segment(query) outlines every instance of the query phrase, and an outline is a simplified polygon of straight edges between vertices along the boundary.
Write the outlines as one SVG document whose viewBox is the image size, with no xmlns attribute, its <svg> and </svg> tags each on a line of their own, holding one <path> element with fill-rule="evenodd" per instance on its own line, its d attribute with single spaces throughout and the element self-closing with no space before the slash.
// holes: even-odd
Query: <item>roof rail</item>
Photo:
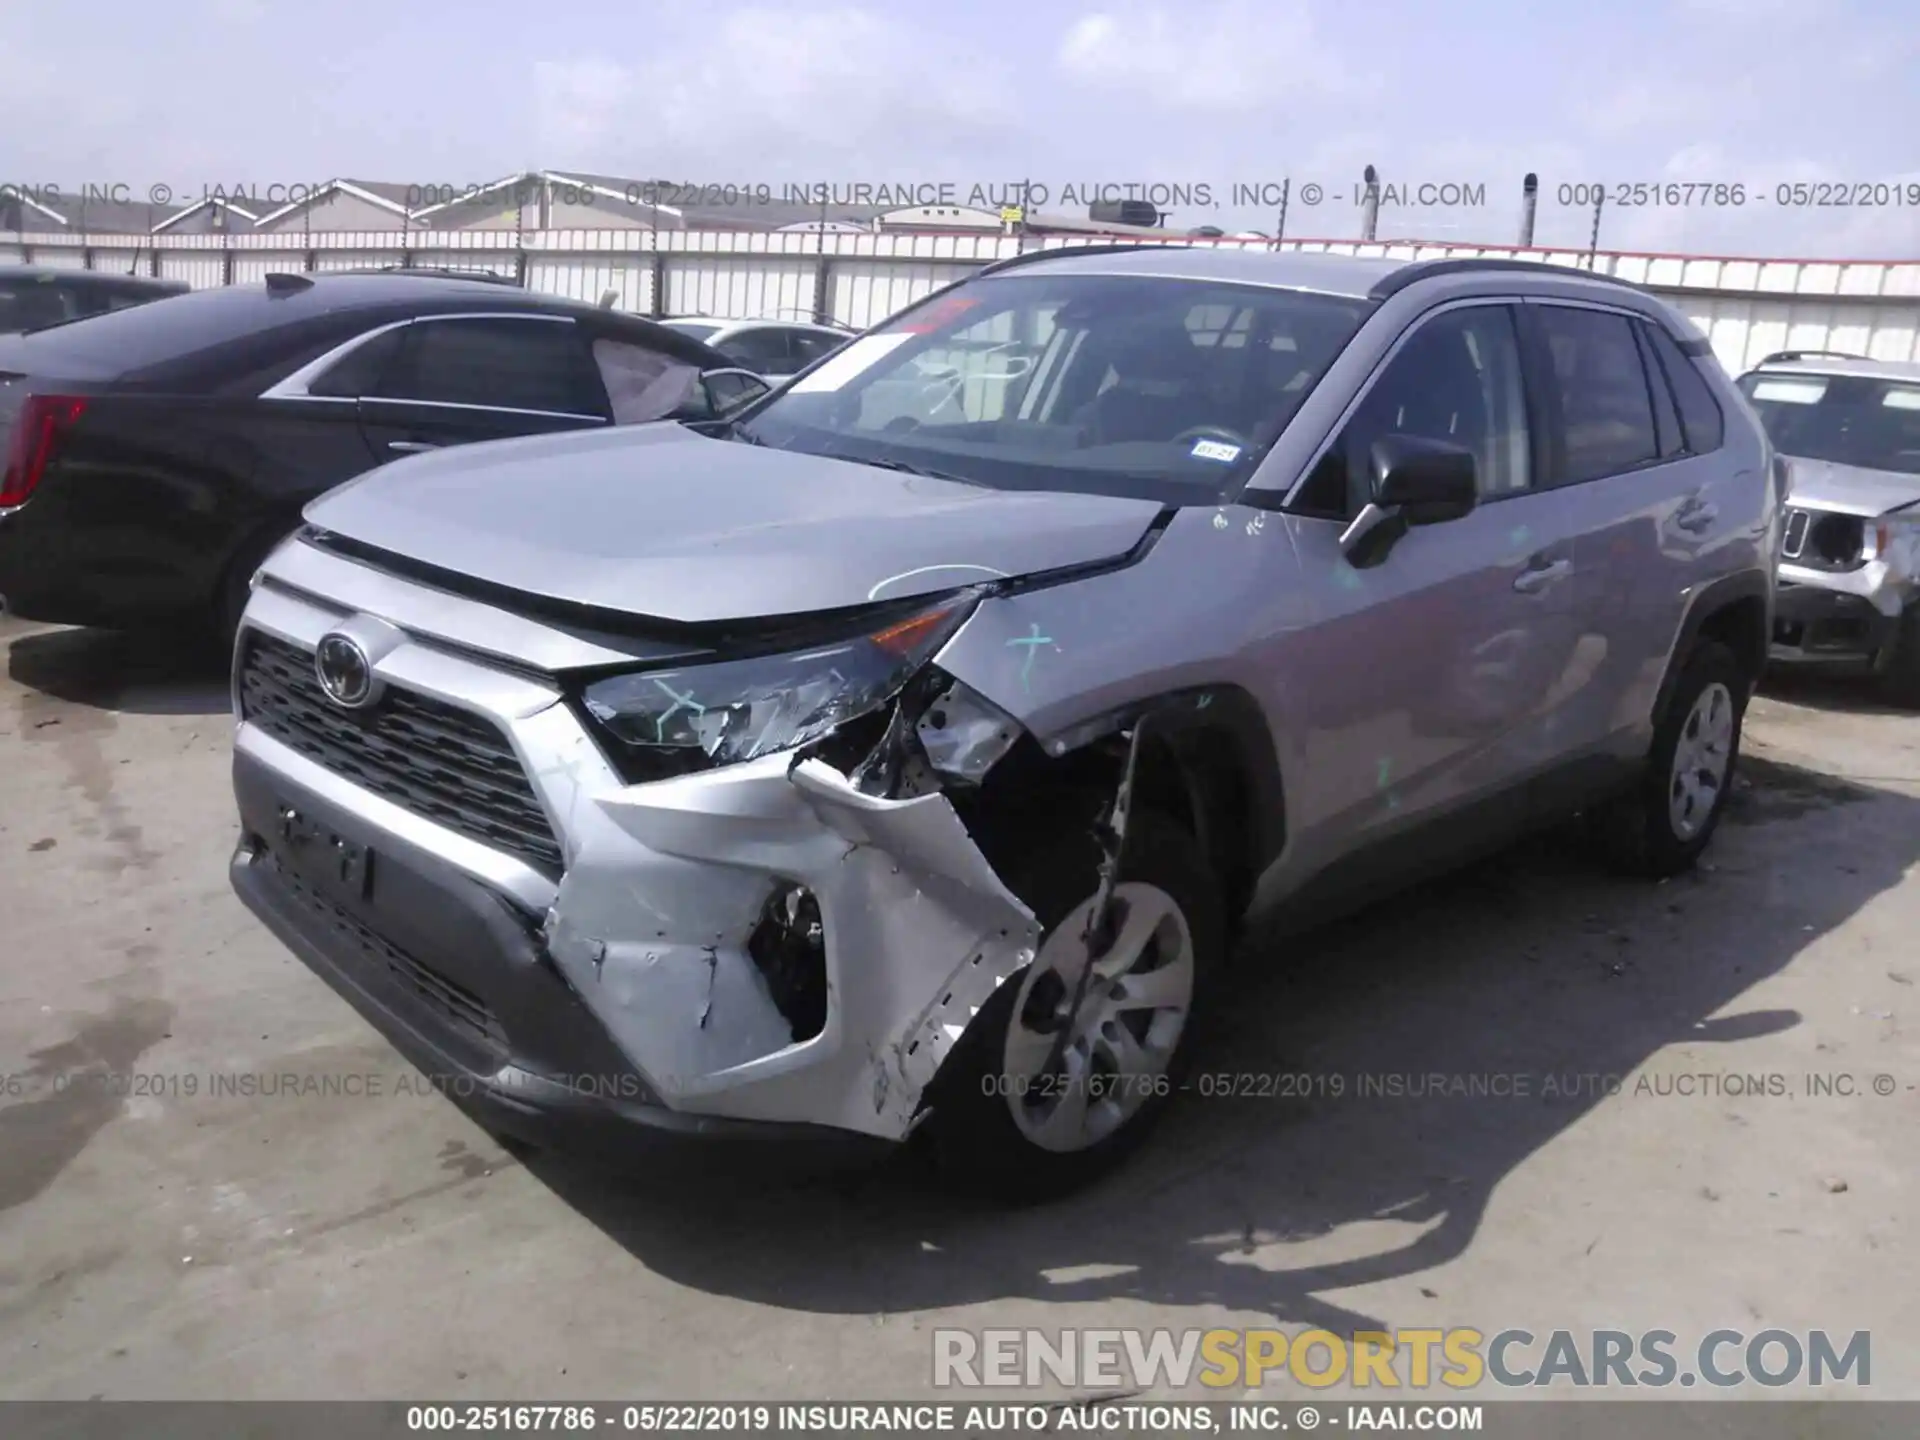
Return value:
<svg viewBox="0 0 1920 1440">
<path fill-rule="evenodd" d="M 451 267 L 390 265 L 381 266 L 353 267 L 327 272 L 338 275 L 366 275 L 387 274 L 413 277 L 476 281 L 518 287 L 518 281 L 513 277 L 482 269 L 467 270 Z"/>
<path fill-rule="evenodd" d="M 1795 349 L 1768 354 L 1757 363 L 1761 366 L 1777 363 L 1797 361 L 1802 359 L 1823 358 L 1862 361 L 1869 361 L 1871 357 L 1850 352 L 1816 349 Z"/>
<path fill-rule="evenodd" d="M 1444 275 L 1484 271 L 1533 273 L 1550 277 L 1583 280 L 1624 288 L 1643 294 L 1648 293 L 1643 285 L 1614 276 L 1568 266 L 1552 265 L 1541 262 L 1503 258 L 1455 258 L 1411 262 L 1378 281 L 1369 292 L 1369 299 L 1381 301 L 1418 282 Z"/>
<path fill-rule="evenodd" d="M 1079 245 L 1064 245 L 1025 251 L 988 264 L 975 272 L 976 276 L 995 274 L 1006 270 L 1042 260 L 1068 258 L 1078 256 L 1136 252 L 1142 250 L 1184 250 L 1194 248 L 1186 245 L 1168 244 L 1152 241 L 1130 243 L 1110 243 Z"/>
</svg>

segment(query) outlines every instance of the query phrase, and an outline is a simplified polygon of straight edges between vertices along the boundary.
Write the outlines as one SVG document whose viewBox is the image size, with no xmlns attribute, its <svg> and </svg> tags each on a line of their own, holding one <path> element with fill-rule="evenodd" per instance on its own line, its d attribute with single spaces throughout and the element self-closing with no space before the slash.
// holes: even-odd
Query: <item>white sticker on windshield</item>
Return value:
<svg viewBox="0 0 1920 1440">
<path fill-rule="evenodd" d="M 1825 380 L 1765 379 L 1756 382 L 1752 393 L 1753 401 L 1800 404 L 1818 404 L 1828 388 Z"/>
<path fill-rule="evenodd" d="M 1231 462 L 1241 454 L 1242 447 L 1218 441 L 1202 439 L 1196 442 L 1189 453 L 1193 458 L 1224 462 Z"/>
<path fill-rule="evenodd" d="M 845 346 L 824 364 L 789 387 L 789 393 L 832 391 L 841 388 L 900 345 L 916 337 L 907 333 L 865 335 Z"/>
</svg>

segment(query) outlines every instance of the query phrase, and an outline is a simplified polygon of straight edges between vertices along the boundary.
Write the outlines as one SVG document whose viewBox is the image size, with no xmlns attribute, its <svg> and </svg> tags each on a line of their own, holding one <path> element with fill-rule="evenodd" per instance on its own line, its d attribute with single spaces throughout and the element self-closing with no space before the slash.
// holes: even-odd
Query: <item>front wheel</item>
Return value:
<svg viewBox="0 0 1920 1440">
<path fill-rule="evenodd" d="M 1655 731 L 1641 780 L 1633 790 L 1592 814 L 1592 827 L 1603 854 L 1617 869 L 1651 878 L 1665 878 L 1690 870 L 1705 849 L 1721 817 L 1733 780 L 1749 683 L 1738 662 L 1727 646 L 1709 640 L 1696 647 L 1675 685 Z"/>
<path fill-rule="evenodd" d="M 1086 931 L 1096 903 L 1099 851 L 1086 834 L 1057 837 L 1008 881 L 1033 906 L 1044 936 L 1033 963 L 1003 985 L 975 1020 L 936 1080 L 928 1126 L 938 1164 L 954 1181 L 1018 1204 L 1042 1200 L 1078 1189 L 1113 1168 L 1140 1143 L 1185 1081 L 1198 1025 L 1223 954 L 1225 929 L 1218 886 L 1194 837 L 1175 822 L 1147 811 L 1134 816 L 1114 891 L 1109 941 L 1090 963 Z"/>
</svg>

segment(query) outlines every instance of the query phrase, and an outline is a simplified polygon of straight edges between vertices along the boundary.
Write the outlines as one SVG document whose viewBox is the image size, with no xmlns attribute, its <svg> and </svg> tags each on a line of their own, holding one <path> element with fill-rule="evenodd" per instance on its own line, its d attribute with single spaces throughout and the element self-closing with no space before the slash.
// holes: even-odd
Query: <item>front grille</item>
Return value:
<svg viewBox="0 0 1920 1440">
<path fill-rule="evenodd" d="M 515 752 L 498 726 L 480 716 L 406 689 L 393 687 L 367 712 L 345 710 L 328 699 L 314 672 L 312 651 L 253 632 L 247 638 L 240 664 L 240 705 L 245 719 L 335 774 L 445 828 L 520 859 L 542 873 L 557 879 L 564 865 L 560 846 Z"/>
<path fill-rule="evenodd" d="M 502 1025 L 482 999 L 375 932 L 363 922 L 310 887 L 275 857 L 273 863 L 275 877 L 293 898 L 320 920 L 354 943 L 369 966 L 437 1016 L 447 1020 L 496 1053 L 505 1053 L 506 1037 Z"/>
</svg>

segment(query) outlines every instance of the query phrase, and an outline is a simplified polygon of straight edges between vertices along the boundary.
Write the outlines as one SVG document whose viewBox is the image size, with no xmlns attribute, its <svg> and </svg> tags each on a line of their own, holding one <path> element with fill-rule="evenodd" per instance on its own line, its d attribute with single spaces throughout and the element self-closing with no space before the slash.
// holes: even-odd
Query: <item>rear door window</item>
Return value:
<svg viewBox="0 0 1920 1440">
<path fill-rule="evenodd" d="M 1541 306 L 1536 308 L 1551 362 L 1551 379 L 1557 394 L 1565 444 L 1563 483 L 1576 483 L 1630 470 L 1661 458 L 1649 380 L 1633 332 L 1633 321 L 1617 313 L 1557 306 Z"/>
<path fill-rule="evenodd" d="M 369 398 L 603 418 L 609 416 L 606 394 L 583 339 L 573 321 L 514 317 L 444 317 L 419 320 L 401 332 L 406 337 L 395 362 L 382 376 Z"/>
</svg>

